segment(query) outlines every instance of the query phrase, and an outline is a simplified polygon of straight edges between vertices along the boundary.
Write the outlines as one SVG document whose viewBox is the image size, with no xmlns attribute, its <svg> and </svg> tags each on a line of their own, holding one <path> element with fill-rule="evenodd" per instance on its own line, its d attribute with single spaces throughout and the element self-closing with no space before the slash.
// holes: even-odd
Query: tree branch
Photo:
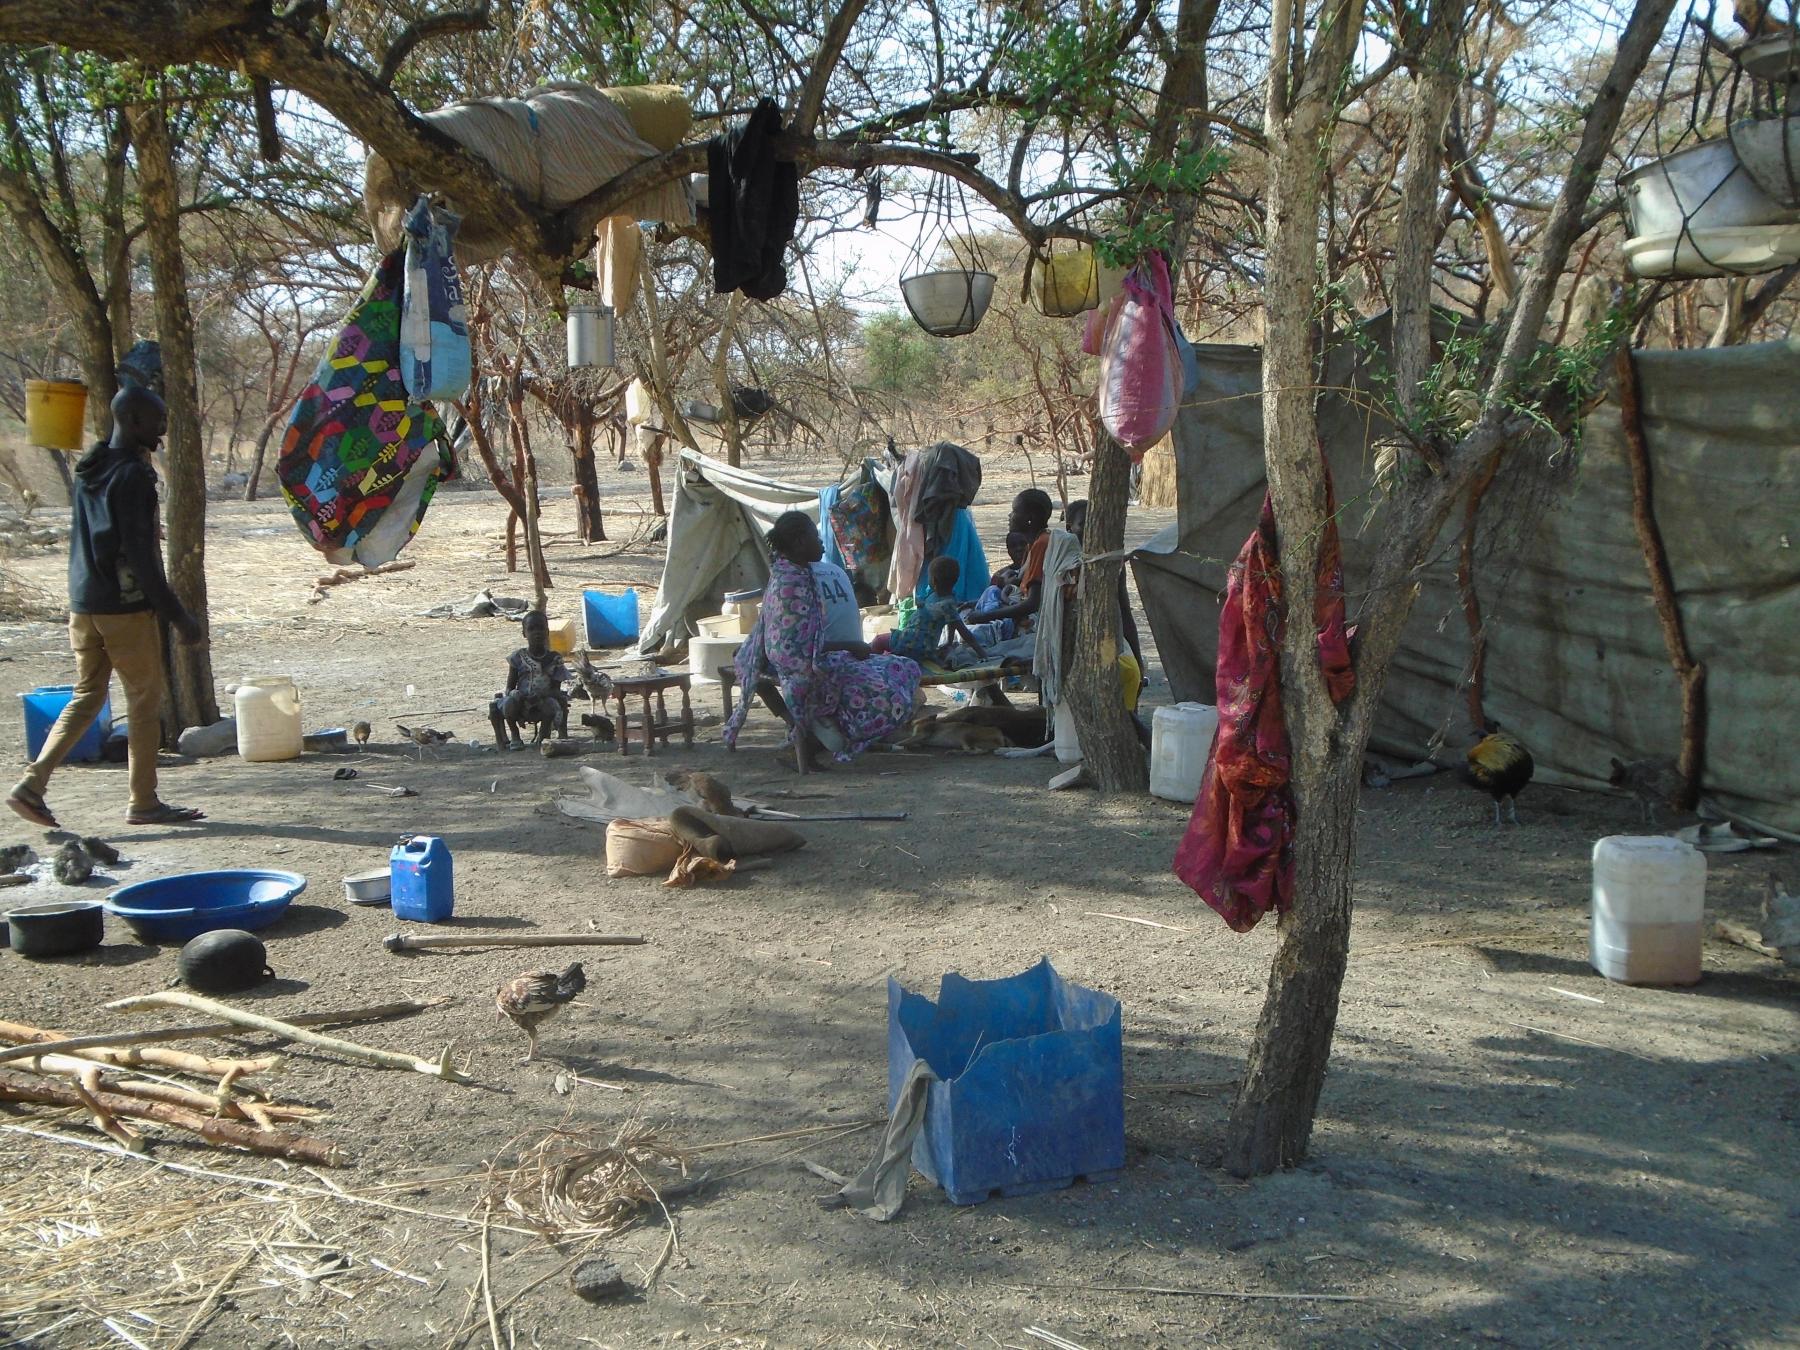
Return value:
<svg viewBox="0 0 1800 1350">
<path fill-rule="evenodd" d="M 820 117 L 831 76 L 838 64 L 855 23 L 867 4 L 867 0 L 844 0 L 834 14 L 814 55 L 812 65 L 790 118 L 790 131 L 799 136 L 812 136 Z"/>
<path fill-rule="evenodd" d="M 470 9 L 441 12 L 418 20 L 408 25 L 387 49 L 375 79 L 384 88 L 390 86 L 407 58 L 421 42 L 451 33 L 489 30 L 492 26 L 488 3 L 481 4 Z"/>
</svg>

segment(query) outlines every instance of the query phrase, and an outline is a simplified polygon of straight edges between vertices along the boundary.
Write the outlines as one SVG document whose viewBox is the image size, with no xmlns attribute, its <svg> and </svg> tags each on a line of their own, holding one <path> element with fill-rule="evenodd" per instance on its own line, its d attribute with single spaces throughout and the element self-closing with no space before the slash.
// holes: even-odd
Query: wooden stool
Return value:
<svg viewBox="0 0 1800 1350">
<path fill-rule="evenodd" d="M 647 756 L 654 756 L 658 739 L 662 740 L 666 749 L 670 733 L 681 730 L 686 748 L 693 747 L 694 719 L 691 707 L 689 673 L 661 672 L 647 676 L 616 678 L 613 682 L 619 754 L 627 754 L 629 743 L 627 700 L 634 695 L 642 698 L 642 723 Z M 670 719 L 666 706 L 666 692 L 672 689 L 680 690 L 682 707 L 679 718 Z M 651 707 L 652 695 L 656 704 L 654 716 Z"/>
</svg>

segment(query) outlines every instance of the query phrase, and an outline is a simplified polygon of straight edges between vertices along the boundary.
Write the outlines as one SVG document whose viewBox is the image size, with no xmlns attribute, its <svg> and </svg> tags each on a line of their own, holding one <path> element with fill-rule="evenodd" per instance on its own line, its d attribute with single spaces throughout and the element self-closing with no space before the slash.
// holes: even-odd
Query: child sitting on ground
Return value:
<svg viewBox="0 0 1800 1350">
<path fill-rule="evenodd" d="M 931 594 L 914 609 L 911 624 L 888 635 L 888 651 L 922 662 L 938 660 L 946 629 L 951 629 L 981 657 L 986 655 L 977 640 L 961 619 L 954 593 L 960 574 L 960 567 L 956 560 L 947 556 L 932 559 L 928 572 Z"/>
<path fill-rule="evenodd" d="M 552 731 L 559 739 L 567 737 L 567 719 L 570 700 L 562 686 L 572 678 L 560 654 L 550 649 L 548 620 L 543 611 L 535 609 L 526 614 L 520 625 L 526 644 L 509 655 L 506 691 L 491 702 L 489 712 L 497 747 L 504 745 L 516 750 L 524 748 L 519 725 L 528 722 L 534 726 L 534 743 L 542 742 Z"/>
</svg>

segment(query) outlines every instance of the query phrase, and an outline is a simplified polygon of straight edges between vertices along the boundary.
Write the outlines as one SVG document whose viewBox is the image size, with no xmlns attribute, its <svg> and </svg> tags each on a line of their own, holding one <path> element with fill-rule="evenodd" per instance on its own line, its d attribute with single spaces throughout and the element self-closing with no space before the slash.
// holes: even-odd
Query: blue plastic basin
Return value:
<svg viewBox="0 0 1800 1350">
<path fill-rule="evenodd" d="M 141 940 L 154 943 L 185 941 L 199 934 L 225 928 L 256 931 L 277 921 L 306 886 L 306 878 L 298 874 L 270 869 L 237 869 L 182 874 L 128 885 L 109 894 L 105 909 L 125 922 Z"/>
</svg>

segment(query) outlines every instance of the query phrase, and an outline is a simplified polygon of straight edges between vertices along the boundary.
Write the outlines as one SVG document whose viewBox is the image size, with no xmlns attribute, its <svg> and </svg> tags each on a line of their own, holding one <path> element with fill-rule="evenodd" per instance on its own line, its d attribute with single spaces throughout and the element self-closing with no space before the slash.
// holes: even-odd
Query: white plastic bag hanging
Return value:
<svg viewBox="0 0 1800 1350">
<path fill-rule="evenodd" d="M 1160 253 L 1153 252 L 1125 280 L 1124 291 L 1110 311 L 1101 348 L 1100 417 L 1107 431 L 1127 449 L 1134 463 L 1172 428 L 1181 401 L 1185 375 L 1175 337 L 1171 290 L 1167 267 Z"/>
</svg>

